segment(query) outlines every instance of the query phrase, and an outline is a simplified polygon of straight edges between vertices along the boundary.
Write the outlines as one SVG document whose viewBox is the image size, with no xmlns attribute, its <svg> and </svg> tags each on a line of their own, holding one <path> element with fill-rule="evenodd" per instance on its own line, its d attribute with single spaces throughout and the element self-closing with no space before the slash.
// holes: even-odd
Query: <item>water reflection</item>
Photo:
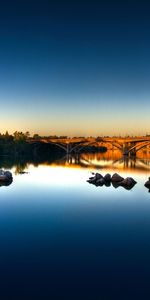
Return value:
<svg viewBox="0 0 150 300">
<path fill-rule="evenodd" d="M 57 165 L 70 166 L 78 166 L 86 168 L 105 169 L 110 169 L 114 170 L 115 169 L 126 170 L 130 169 L 138 171 L 150 170 L 150 157 L 145 154 L 144 156 L 132 157 L 122 156 L 120 152 L 121 151 L 115 150 L 117 151 L 108 151 L 105 153 L 85 153 L 73 155 L 66 156 L 64 157 L 60 160 L 54 163 Z"/>
<path fill-rule="evenodd" d="M 105 153 L 84 153 L 72 155 L 65 156 L 58 160 L 49 159 L 45 161 L 40 159 L 36 157 L 25 157 L 25 156 L 17 158 L 10 157 L 6 156 L 4 157 L 0 156 L 0 168 L 9 169 L 14 168 L 14 174 L 23 174 L 27 172 L 29 167 L 31 164 L 37 167 L 42 164 L 43 165 L 52 165 L 68 167 L 76 167 L 87 168 L 98 169 L 121 170 L 132 170 L 132 172 L 136 171 L 137 172 L 150 171 L 150 156 L 149 152 L 141 151 L 138 152 L 138 156 L 134 157 L 122 156 L 119 150 L 110 150 Z"/>
<path fill-rule="evenodd" d="M 150 199 L 144 184 L 148 178 L 149 168 L 149 157 L 138 157 L 134 161 L 121 158 L 114 153 L 109 152 L 105 154 L 85 154 L 64 158 L 58 161 L 49 160 L 44 161 L 28 158 L 15 159 L 5 158 L 0 160 L 1 168 L 12 169 L 14 183 L 8 188 L 0 189 L 0 261 L 2 278 L 1 287 L 7 292 L 9 284 L 15 286 L 16 291 L 20 288 L 20 296 L 22 291 L 26 291 L 25 300 L 31 291 L 34 299 L 54 299 L 48 289 L 52 289 L 56 292 L 62 283 L 62 290 L 72 290 L 77 288 L 88 294 L 81 298 L 89 298 L 89 286 L 91 290 L 90 299 L 111 299 L 115 286 L 118 291 L 118 286 L 125 292 L 127 284 L 139 294 L 138 287 L 145 289 L 145 282 L 149 286 L 148 282 L 150 266 L 149 260 L 150 246 Z M 112 186 L 100 188 L 91 185 L 86 182 L 91 172 L 95 173 L 95 169 L 99 169 L 103 176 L 109 171 L 111 175 L 117 171 L 123 177 L 129 176 L 129 173 L 134 173 L 134 178 L 138 183 L 129 193 L 121 187 L 116 190 Z M 125 298 L 130 300 L 130 294 Z M 47 292 L 48 297 L 42 295 Z M 141 294 L 139 299 L 143 299 Z M 13 299 L 23 299 L 19 297 Z"/>
</svg>

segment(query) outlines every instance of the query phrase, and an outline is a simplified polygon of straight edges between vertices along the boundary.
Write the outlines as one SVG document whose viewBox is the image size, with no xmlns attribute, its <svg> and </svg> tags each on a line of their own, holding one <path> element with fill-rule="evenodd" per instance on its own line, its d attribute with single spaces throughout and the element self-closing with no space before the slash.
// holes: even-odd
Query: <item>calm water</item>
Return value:
<svg viewBox="0 0 150 300">
<path fill-rule="evenodd" d="M 89 155 L 85 154 L 79 159 L 69 158 L 67 162 L 63 160 L 57 164 L 46 164 L 35 166 L 29 163 L 25 167 L 26 174 L 19 174 L 20 166 L 12 166 L 13 182 L 10 186 L 0 188 L 0 289 L 1 299 L 53 299 L 145 299 L 150 299 L 149 281 L 150 277 L 150 192 L 143 186 L 150 173 L 150 160 L 146 157 L 131 161 L 125 161 L 120 158 L 108 157 L 108 155 Z M 112 187 L 96 187 L 85 182 L 96 167 L 104 175 L 107 171 L 112 174 L 117 171 L 124 176 L 133 176 L 138 183 L 130 192 L 120 187 L 116 190 Z"/>
</svg>

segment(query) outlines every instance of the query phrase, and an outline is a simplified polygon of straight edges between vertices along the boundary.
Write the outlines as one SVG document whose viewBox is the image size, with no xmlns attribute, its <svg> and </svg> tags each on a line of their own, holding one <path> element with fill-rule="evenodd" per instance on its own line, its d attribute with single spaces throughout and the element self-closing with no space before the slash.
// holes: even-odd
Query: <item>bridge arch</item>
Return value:
<svg viewBox="0 0 150 300">
<path fill-rule="evenodd" d="M 99 141 L 101 142 L 97 141 L 93 141 L 91 142 L 86 142 L 84 143 L 82 142 L 77 145 L 76 144 L 73 148 L 72 146 L 71 152 L 77 149 L 80 151 L 87 146 L 89 146 L 96 145 L 100 147 L 100 144 L 104 144 L 105 145 L 110 144 L 121 151 L 122 150 L 122 146 L 119 144 L 115 142 L 116 143 L 109 141 Z"/>
<path fill-rule="evenodd" d="M 38 145 L 38 146 L 42 144 L 45 144 L 54 145 L 62 149 L 63 149 L 66 153 L 68 144 L 59 143 L 55 143 L 51 141 L 48 141 L 43 139 L 43 140 L 38 141 L 34 140 L 36 141 L 32 141 L 32 145 Z"/>
<path fill-rule="evenodd" d="M 104 141 L 104 143 L 106 143 L 107 145 L 107 143 L 112 145 L 117 148 L 121 150 L 123 149 L 123 145 L 119 143 L 114 140 L 115 141 Z"/>
<path fill-rule="evenodd" d="M 135 145 L 129 149 L 128 153 L 130 153 L 135 150 L 135 154 L 136 153 L 140 150 L 150 145 L 150 141 L 146 142 L 139 143 Z"/>
<path fill-rule="evenodd" d="M 65 151 L 67 151 L 67 147 L 64 146 L 64 145 L 56 143 L 48 143 L 51 144 L 56 145 L 58 147 L 64 150 Z"/>
</svg>

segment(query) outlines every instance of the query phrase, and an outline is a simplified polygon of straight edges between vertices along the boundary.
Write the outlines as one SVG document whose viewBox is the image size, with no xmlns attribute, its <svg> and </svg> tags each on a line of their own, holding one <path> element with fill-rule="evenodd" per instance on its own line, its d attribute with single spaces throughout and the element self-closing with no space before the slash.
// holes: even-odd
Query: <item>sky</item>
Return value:
<svg viewBox="0 0 150 300">
<path fill-rule="evenodd" d="M 124 135 L 129 134 L 135 135 L 150 134 L 150 4 L 146 1 L 115 1 L 111 0 L 99 1 L 85 1 L 81 0 L 63 1 L 32 1 L 6 1 L 0 4 L 0 119 L 0 132 L 8 131 L 12 133 L 17 130 L 44 135 L 53 135 L 51 134 L 74 136 Z"/>
</svg>

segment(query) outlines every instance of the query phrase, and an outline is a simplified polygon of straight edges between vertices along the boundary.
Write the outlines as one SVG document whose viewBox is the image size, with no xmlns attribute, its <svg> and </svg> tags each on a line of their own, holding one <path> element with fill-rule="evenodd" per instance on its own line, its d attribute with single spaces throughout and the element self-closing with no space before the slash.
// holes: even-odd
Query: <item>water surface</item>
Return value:
<svg viewBox="0 0 150 300">
<path fill-rule="evenodd" d="M 0 251 L 1 287 L 2 299 L 13 299 L 14 294 L 16 299 L 65 299 L 74 299 L 149 299 L 150 253 L 150 192 L 143 186 L 150 173 L 150 161 L 148 156 L 132 160 L 125 160 L 120 157 L 115 158 L 106 154 L 83 154 L 78 159 L 73 157 L 56 162 L 39 165 L 27 164 L 23 167 L 13 164 L 10 169 L 13 173 L 13 183 L 9 186 L 0 188 Z M 92 171 L 97 171 L 103 174 L 117 172 L 124 177 L 131 176 L 138 182 L 132 190 L 128 191 L 120 187 L 116 189 L 112 187 L 96 187 L 86 182 Z M 29 173 L 20 174 L 20 170 Z"/>
</svg>

